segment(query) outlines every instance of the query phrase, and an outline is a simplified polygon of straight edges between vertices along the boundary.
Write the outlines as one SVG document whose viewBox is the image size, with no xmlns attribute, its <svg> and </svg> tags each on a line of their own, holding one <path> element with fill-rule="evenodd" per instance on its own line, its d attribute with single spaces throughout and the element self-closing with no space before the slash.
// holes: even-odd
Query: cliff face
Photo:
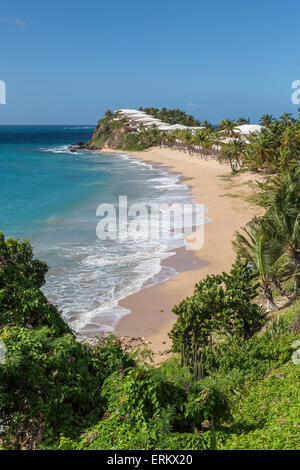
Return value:
<svg viewBox="0 0 300 470">
<path fill-rule="evenodd" d="M 125 133 L 125 128 L 116 121 L 105 119 L 100 119 L 94 131 L 92 138 L 90 142 L 88 142 L 87 147 L 91 149 L 101 149 L 105 147 L 108 148 L 117 148 L 118 144 L 121 139 L 121 135 Z"/>
<path fill-rule="evenodd" d="M 161 140 L 161 136 L 158 129 L 144 129 L 139 132 L 132 132 L 123 119 L 118 121 L 114 120 L 114 115 L 111 111 L 107 110 L 105 117 L 98 122 L 91 140 L 84 146 L 89 149 L 104 149 L 106 148 L 122 150 L 142 150 L 159 144 Z M 163 122 L 171 124 L 182 124 L 186 126 L 199 126 L 200 122 L 193 117 L 178 109 L 173 109 L 141 108 L 140 106 L 139 110 L 157 118 Z"/>
<path fill-rule="evenodd" d="M 107 148 L 122 150 L 143 150 L 149 147 L 153 144 L 145 134 L 130 132 L 130 129 L 121 122 L 105 118 L 99 121 L 93 134 L 91 141 L 86 144 L 86 148 L 94 150 L 99 150 Z"/>
</svg>

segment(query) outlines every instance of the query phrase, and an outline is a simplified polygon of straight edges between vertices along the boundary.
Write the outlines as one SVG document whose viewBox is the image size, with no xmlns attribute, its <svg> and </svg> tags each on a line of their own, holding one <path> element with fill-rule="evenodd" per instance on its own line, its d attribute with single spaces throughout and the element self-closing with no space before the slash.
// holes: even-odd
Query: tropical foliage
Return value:
<svg viewBox="0 0 300 470">
<path fill-rule="evenodd" d="M 255 302 L 257 283 L 252 271 L 247 264 L 238 259 L 229 274 L 207 278 L 196 285 L 193 302 L 195 310 L 186 309 L 188 299 L 178 308 L 179 322 L 170 335 L 174 338 L 174 349 L 181 351 L 179 343 L 190 344 L 196 331 L 197 347 L 206 351 L 203 357 L 203 373 L 201 377 L 196 375 L 192 364 L 182 364 L 176 356 L 157 367 L 136 360 L 124 352 L 118 339 L 110 336 L 99 338 L 95 345 L 78 342 L 53 305 L 34 303 L 36 310 L 24 319 L 23 308 L 28 302 L 30 313 L 34 307 L 27 300 L 21 305 L 13 304 L 11 321 L 1 320 L 0 340 L 5 346 L 5 361 L 0 363 L 0 419 L 6 430 L 1 445 L 8 449 L 196 449 L 235 448 L 239 445 L 249 448 L 265 448 L 261 439 L 257 437 L 265 424 L 275 431 L 281 423 L 289 426 L 288 434 L 292 439 L 289 444 L 283 433 L 274 448 L 297 448 L 296 431 L 299 424 L 295 408 L 290 409 L 287 418 L 279 401 L 276 416 L 272 415 L 270 405 L 254 392 L 257 379 L 265 381 L 270 374 L 276 375 L 278 368 L 286 365 L 292 381 L 286 395 L 283 380 L 279 396 L 281 401 L 294 399 L 298 366 L 291 361 L 295 341 L 300 338 L 296 325 L 289 334 L 289 326 L 297 310 L 297 304 L 285 322 L 271 325 L 263 335 L 254 332 L 265 322 L 265 313 Z M 8 258 L 2 259 L 1 274 L 1 289 L 10 289 L 21 295 L 28 285 L 36 290 L 35 295 L 42 295 L 32 281 L 19 273 L 19 263 L 25 263 L 24 259 L 18 259 L 18 265 Z M 269 410 L 255 424 L 254 415 L 259 399 Z M 247 419 L 247 426 L 240 418 L 238 400 L 243 401 Z M 243 393 L 244 388 L 248 390 L 249 397 Z M 5 311 L 6 305 L 2 304 L 1 313 Z M 277 395 L 275 388 L 272 394 Z"/>
<path fill-rule="evenodd" d="M 126 124 L 125 120 L 115 120 L 112 112 L 108 110 L 105 114 L 105 118 L 99 121 L 91 141 L 87 144 L 88 148 L 101 148 L 105 146 L 122 150 L 141 150 L 158 145 L 184 151 L 191 155 L 195 155 L 201 158 L 205 158 L 209 155 L 217 157 L 219 161 L 230 164 L 232 171 L 236 172 L 245 169 L 256 172 L 261 171 L 265 174 L 271 174 L 299 163 L 300 147 L 300 125 L 299 114 L 297 119 L 292 117 L 290 113 L 285 113 L 278 119 L 266 114 L 259 120 L 263 127 L 260 132 L 253 132 L 241 138 L 238 126 L 249 123 L 249 119 L 241 117 L 236 120 L 225 118 L 216 126 L 212 126 L 209 122 L 205 121 L 201 124 L 198 120 L 178 109 L 174 110 L 141 107 L 140 110 L 148 113 L 164 122 L 172 124 L 181 124 L 190 128 L 176 130 L 172 132 L 161 132 L 154 126 L 148 130 L 143 128 L 138 132 L 133 132 Z M 200 129 L 190 129 L 195 127 Z"/>
<path fill-rule="evenodd" d="M 297 296 L 300 267 L 300 176 L 299 167 L 291 166 L 287 169 L 283 170 L 276 176 L 259 185 L 261 190 L 260 197 L 260 204 L 267 210 L 262 218 L 255 218 L 248 223 L 236 237 L 233 243 L 237 253 L 253 267 L 254 273 L 260 284 L 262 293 L 269 303 L 269 307 L 278 309 L 273 297 L 274 290 L 289 298 Z M 283 288 L 289 280 L 293 280 L 294 284 L 293 294 Z"/>
<path fill-rule="evenodd" d="M 230 338 L 231 336 L 249 338 L 264 324 L 265 313 L 258 305 L 253 302 L 257 295 L 258 284 L 253 279 L 252 269 L 246 264 L 237 259 L 230 273 L 208 276 L 202 281 L 196 284 L 193 296 L 182 301 L 179 305 L 174 307 L 173 312 L 179 317 L 170 333 L 173 344 L 174 351 L 180 351 L 180 345 L 191 348 L 194 336 L 196 336 L 198 347 L 205 348 L 208 344 L 212 333 Z"/>
<path fill-rule="evenodd" d="M 160 121 L 168 123 L 172 125 L 175 124 L 180 124 L 188 126 L 200 126 L 200 121 L 196 119 L 192 116 L 187 114 L 183 111 L 179 109 L 168 109 L 164 107 L 161 109 L 150 107 L 142 108 L 144 107 L 138 107 L 139 111 L 145 112 L 145 113 L 150 115 L 160 120 Z"/>
<path fill-rule="evenodd" d="M 266 114 L 261 118 L 262 132 L 248 136 L 248 142 L 241 141 L 236 130 L 237 126 L 249 122 L 243 116 L 236 121 L 224 119 L 215 130 L 208 122 L 195 132 L 184 130 L 168 134 L 160 133 L 155 128 L 137 133 L 128 132 L 124 121 L 115 121 L 109 109 L 96 128 L 89 148 L 101 148 L 105 145 L 134 150 L 156 145 L 179 149 L 202 158 L 211 155 L 230 164 L 233 172 L 251 170 L 265 175 L 264 183 L 258 183 L 259 203 L 264 209 L 264 215 L 253 219 L 237 233 L 233 243 L 238 256 L 230 272 L 207 277 L 196 284 L 193 295 L 173 308 L 177 319 L 171 331 L 173 357 L 155 367 L 149 362 L 150 352 L 133 355 L 125 352 L 119 339 L 113 336 L 103 336 L 93 343 L 79 341 L 63 318 L 63 312 L 49 302 L 41 291 L 48 268 L 45 263 L 35 258 L 29 242 L 0 237 L 0 402 L 1 447 L 8 449 L 179 449 L 300 449 L 299 386 L 300 303 L 297 299 L 299 291 L 300 249 L 299 137 L 300 121 L 285 113 L 278 119 Z M 190 125 L 198 124 L 177 110 L 145 109 L 168 122 L 180 121 Z M 263 306 L 265 298 L 269 310 L 277 310 L 268 317 Z M 282 310 L 279 302 L 289 304 Z"/>
</svg>

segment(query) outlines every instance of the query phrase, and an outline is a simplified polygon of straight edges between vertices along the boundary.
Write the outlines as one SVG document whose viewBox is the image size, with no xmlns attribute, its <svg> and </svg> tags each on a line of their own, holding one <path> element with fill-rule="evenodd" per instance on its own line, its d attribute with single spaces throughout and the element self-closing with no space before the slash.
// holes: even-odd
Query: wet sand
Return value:
<svg viewBox="0 0 300 470">
<path fill-rule="evenodd" d="M 176 255 L 164 260 L 164 265 L 174 267 L 178 274 L 174 277 L 166 281 L 144 289 L 119 302 L 119 304 L 132 312 L 121 319 L 115 329 L 115 333 L 120 336 L 136 336 L 145 337 L 154 353 L 154 358 L 156 362 L 163 360 L 168 356 L 171 346 L 168 334 L 176 318 L 172 311 L 173 306 L 192 294 L 195 283 L 202 279 L 208 274 L 215 274 L 230 270 L 235 257 L 231 242 L 235 231 L 250 220 L 254 215 L 258 215 L 262 210 L 247 200 L 253 192 L 254 184 L 258 176 L 247 173 L 231 176 L 231 171 L 228 165 L 220 165 L 214 158 L 210 157 L 206 160 L 175 150 L 155 148 L 142 152 L 131 152 L 132 157 L 151 163 L 160 164 L 183 176 L 185 183 L 189 185 L 195 202 L 205 205 L 208 209 L 206 216 L 210 218 L 211 222 L 205 224 L 205 239 L 203 249 L 195 251 L 188 251 L 183 248 L 176 250 Z"/>
</svg>

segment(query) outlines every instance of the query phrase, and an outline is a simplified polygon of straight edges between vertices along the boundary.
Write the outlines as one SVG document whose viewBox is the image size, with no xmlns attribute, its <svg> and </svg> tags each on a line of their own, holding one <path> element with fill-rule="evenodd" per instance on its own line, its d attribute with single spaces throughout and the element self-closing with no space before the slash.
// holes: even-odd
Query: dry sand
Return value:
<svg viewBox="0 0 300 470">
<path fill-rule="evenodd" d="M 247 173 L 231 176 L 231 171 L 228 165 L 220 165 L 213 157 L 205 160 L 180 151 L 165 149 L 155 148 L 141 152 L 134 152 L 130 154 L 136 158 L 170 167 L 185 178 L 184 182 L 190 186 L 192 195 L 196 197 L 195 201 L 208 207 L 207 216 L 212 220 L 205 225 L 205 239 L 203 249 L 193 252 L 182 249 L 177 250 L 177 255 L 169 258 L 164 262 L 168 266 L 173 266 L 180 273 L 168 281 L 142 290 L 121 301 L 120 305 L 131 310 L 130 314 L 122 318 L 115 329 L 115 333 L 121 336 L 136 336 L 145 337 L 154 353 L 155 363 L 163 360 L 169 355 L 171 344 L 168 334 L 176 318 L 172 311 L 173 306 L 192 294 L 195 283 L 202 279 L 208 274 L 216 274 L 230 269 L 235 257 L 231 242 L 235 231 L 259 213 L 259 208 L 249 201 L 258 176 Z"/>
</svg>

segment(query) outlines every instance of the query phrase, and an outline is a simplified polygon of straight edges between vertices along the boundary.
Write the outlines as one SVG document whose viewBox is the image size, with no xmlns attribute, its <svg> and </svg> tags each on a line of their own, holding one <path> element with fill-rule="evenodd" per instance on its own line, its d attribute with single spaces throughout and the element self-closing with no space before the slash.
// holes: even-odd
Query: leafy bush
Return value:
<svg viewBox="0 0 300 470">
<path fill-rule="evenodd" d="M 179 351 L 182 344 L 191 347 L 195 335 L 200 347 L 207 347 L 209 335 L 212 331 L 229 336 L 235 336 L 249 338 L 264 324 L 266 313 L 253 301 L 257 295 L 258 284 L 254 283 L 251 270 L 246 264 L 237 259 L 229 274 L 207 276 L 204 280 L 196 284 L 193 296 L 186 299 L 172 310 L 179 317 L 169 335 L 173 342 L 173 351 Z"/>
<path fill-rule="evenodd" d="M 164 418 L 152 420 L 148 425 L 139 426 L 130 424 L 125 420 L 121 423 L 114 418 L 108 418 L 86 432 L 78 442 L 73 441 L 67 438 L 62 438 L 58 447 L 59 450 L 130 450 L 134 449 L 145 450 L 151 450 L 155 449 L 162 450 L 208 450 L 210 446 L 211 437 L 209 432 L 198 434 L 170 432 L 166 429 Z"/>
<path fill-rule="evenodd" d="M 12 261 L 3 261 L 0 267 L 0 327 L 6 325 L 15 325 L 31 327 L 49 326 L 57 336 L 71 331 L 67 324 L 65 323 L 56 307 L 50 304 L 44 295 L 31 279 L 27 278 Z"/>
<path fill-rule="evenodd" d="M 67 436 L 76 436 L 82 427 L 97 422 L 101 416 L 102 412 L 101 386 L 106 378 L 114 371 L 120 368 L 126 368 L 134 365 L 131 359 L 122 351 L 119 341 L 113 337 L 100 340 L 96 346 L 92 347 L 87 344 L 78 343 L 72 335 L 68 334 L 57 338 L 50 329 L 46 327 L 39 329 L 28 329 L 17 327 L 9 328 L 5 327 L 0 337 L 4 341 L 6 348 L 6 362 L 0 366 L 0 415 L 2 420 L 11 427 L 11 432 L 16 435 L 20 421 L 27 417 L 29 421 L 38 419 L 44 430 L 44 436 L 58 435 L 62 433 Z"/>
<path fill-rule="evenodd" d="M 223 343 L 216 345 L 213 358 L 214 362 L 214 366 L 212 369 L 208 360 L 206 366 L 210 373 L 218 372 L 226 374 L 233 370 L 237 370 L 241 371 L 243 375 L 254 374 L 254 378 L 261 377 L 271 368 L 277 367 L 289 361 L 292 353 L 291 345 L 293 341 L 293 337 L 284 335 L 274 338 L 270 337 L 268 333 L 260 336 L 256 335 L 248 341 L 240 338 L 234 338 Z"/>
<path fill-rule="evenodd" d="M 234 423 L 229 429 L 225 442 L 221 449 L 247 449 L 258 450 L 295 449 L 299 450 L 300 446 L 299 432 L 300 426 L 299 404 L 300 398 L 299 386 L 300 376 L 300 368 L 291 363 L 289 363 L 271 371 L 261 380 L 251 384 L 245 387 L 245 393 L 236 404 L 233 411 Z"/>
<path fill-rule="evenodd" d="M 192 116 L 187 114 L 183 111 L 179 109 L 170 109 L 164 108 L 160 109 L 149 107 L 144 108 L 139 106 L 139 111 L 142 111 L 164 122 L 171 124 L 180 124 L 188 126 L 193 126 L 195 127 L 200 126 L 200 122 Z"/>
<path fill-rule="evenodd" d="M 0 233 L 0 265 L 3 265 L 9 262 L 13 264 L 22 275 L 31 281 L 38 288 L 42 287 L 45 283 L 45 276 L 48 270 L 48 267 L 46 263 L 34 257 L 32 246 L 28 240 L 20 240 L 11 238 L 5 239 L 1 231 Z"/>
<path fill-rule="evenodd" d="M 177 384 L 170 380 L 166 379 L 161 371 L 152 368 L 148 370 L 133 369 L 123 379 L 121 374 L 112 374 L 104 384 L 102 395 L 107 401 L 107 414 L 118 416 L 122 418 L 126 417 L 134 425 L 142 426 L 154 419 L 159 419 L 164 412 L 169 418 L 169 424 L 172 431 L 189 432 L 196 428 L 202 430 L 209 428 L 212 417 L 216 425 L 228 417 L 228 401 L 223 393 L 218 388 L 215 383 L 206 385 L 198 381 L 194 381 L 190 373 L 187 380 L 177 380 Z"/>
<path fill-rule="evenodd" d="M 291 362 L 292 351 L 300 337 L 289 333 L 289 326 L 299 309 L 298 301 L 284 313 L 283 319 L 271 322 L 264 333 L 252 335 L 264 320 L 264 314 L 253 301 L 256 291 L 249 268 L 237 261 L 230 274 L 211 276 L 196 286 L 193 298 L 186 300 L 173 331 L 175 349 L 180 342 L 192 338 L 193 328 L 197 328 L 199 344 L 206 346 L 212 326 L 221 338 L 204 356 L 207 377 L 197 381 L 189 367 L 182 367 L 175 356 L 159 367 L 139 365 L 123 351 L 120 341 L 113 336 L 101 338 L 95 346 L 78 342 L 56 308 L 50 304 L 39 289 L 43 278 L 38 260 L 34 263 L 31 247 L 12 241 L 10 245 L 1 237 L 2 256 L 0 266 L 0 340 L 5 344 L 5 360 L 0 362 L 0 420 L 10 429 L 0 445 L 8 449 L 28 448 L 58 449 L 209 449 L 222 446 L 226 449 L 277 448 L 298 448 L 297 434 L 300 425 L 298 417 L 299 387 L 299 367 Z M 31 268 L 26 271 L 26 262 Z"/>
<path fill-rule="evenodd" d="M 228 401 L 223 393 L 218 388 L 216 382 L 203 384 L 194 381 L 189 371 L 179 367 L 178 362 L 172 359 L 169 364 L 156 369 L 152 367 L 131 369 L 126 375 L 122 369 L 108 377 L 103 386 L 102 396 L 105 401 L 106 410 L 103 419 L 95 426 L 86 430 L 78 441 L 62 438 L 60 444 L 59 449 L 100 449 L 104 450 L 113 449 L 123 450 L 134 449 L 209 449 L 212 444 L 212 437 L 219 440 L 220 430 L 215 431 L 215 427 L 228 418 Z M 175 372 L 175 376 L 169 376 L 171 368 Z"/>
</svg>

